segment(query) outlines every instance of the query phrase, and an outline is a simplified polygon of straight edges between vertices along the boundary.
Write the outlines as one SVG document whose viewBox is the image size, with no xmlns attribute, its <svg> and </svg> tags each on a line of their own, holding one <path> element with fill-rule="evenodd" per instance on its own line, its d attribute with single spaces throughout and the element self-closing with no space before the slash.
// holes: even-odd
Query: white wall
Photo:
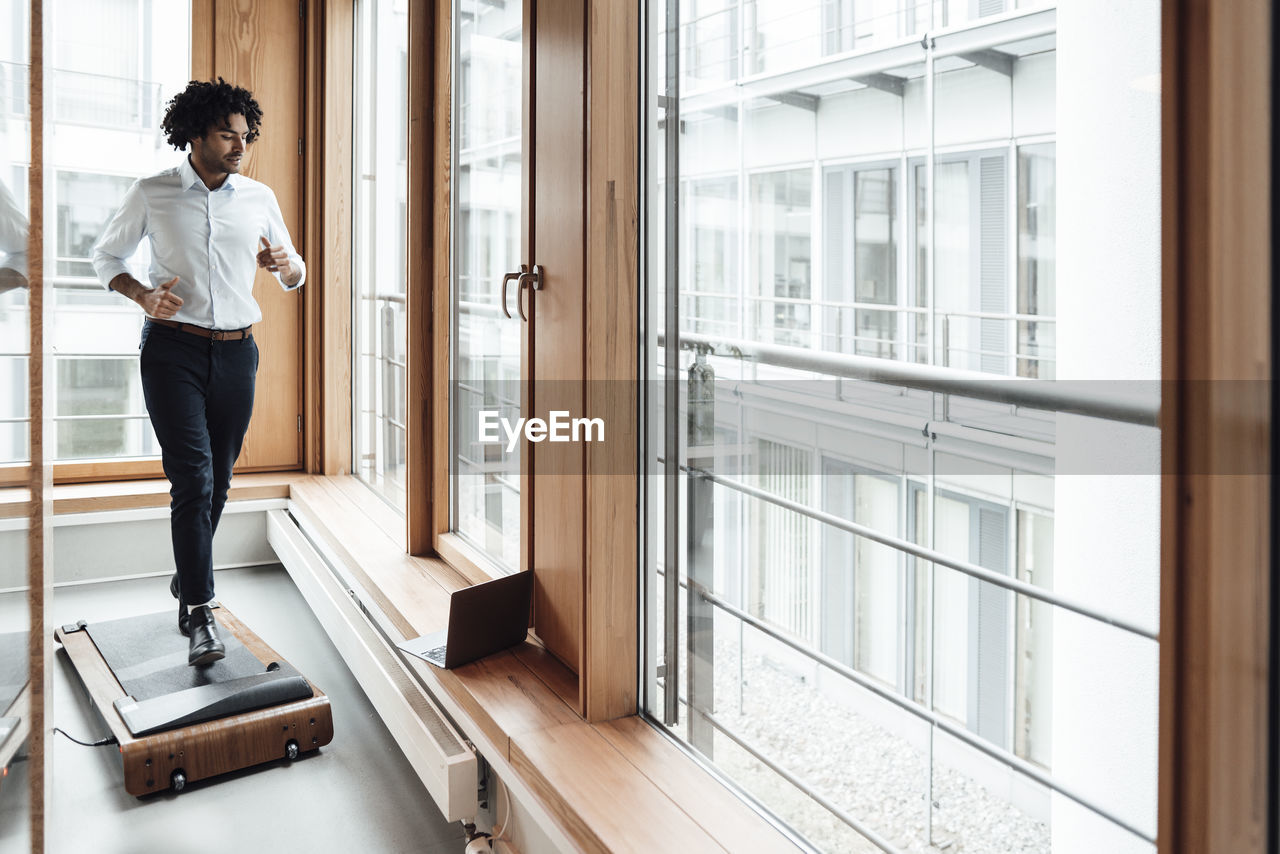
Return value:
<svg viewBox="0 0 1280 854">
<path fill-rule="evenodd" d="M 1064 379 L 1158 379 L 1160 359 L 1160 152 L 1159 95 L 1151 85 L 1159 70 L 1159 3 L 1154 0 L 1110 4 L 1104 0 L 1072 0 L 1058 8 L 1057 128 L 1058 208 L 1058 377 Z M 1155 429 L 1123 428 L 1064 415 L 1059 422 L 1059 473 L 1055 483 L 1055 586 L 1058 591 L 1154 627 L 1158 623 L 1159 557 L 1159 482 L 1154 474 L 1103 475 L 1112 470 L 1158 472 L 1159 444 Z M 1054 615 L 1053 762 L 1055 775 L 1154 835 L 1156 817 L 1158 657 L 1156 644 L 1059 611 Z M 1130 834 L 1058 796 L 1054 805 L 1052 827 L 1054 852 L 1152 850 Z"/>
<path fill-rule="evenodd" d="M 89 513 L 55 517 L 53 532 L 53 566 L 54 584 L 96 581 L 151 574 L 168 575 L 174 569 L 167 507 L 125 511 Z M 228 503 L 213 544 L 214 568 L 277 563 L 277 557 L 267 544 L 263 501 L 243 501 Z M 0 553 L 7 557 L 0 561 L 0 591 L 25 584 L 26 561 L 10 560 L 7 556 L 25 554 L 25 520 L 0 520 Z"/>
</svg>

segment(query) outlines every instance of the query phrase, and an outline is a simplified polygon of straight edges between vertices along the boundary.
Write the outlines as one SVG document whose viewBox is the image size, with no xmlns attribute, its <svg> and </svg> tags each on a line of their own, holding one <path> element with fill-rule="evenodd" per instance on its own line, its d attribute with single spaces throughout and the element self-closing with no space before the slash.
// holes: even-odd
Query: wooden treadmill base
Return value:
<svg viewBox="0 0 1280 854">
<path fill-rule="evenodd" d="M 83 682 L 96 709 L 118 741 L 123 762 L 125 791 L 139 797 L 171 789 L 175 771 L 182 775 L 184 784 L 287 757 L 291 742 L 296 743 L 298 753 L 312 751 L 330 743 L 333 737 L 333 720 L 328 698 L 313 684 L 311 698 L 140 737 L 134 737 L 113 705 L 125 692 L 86 631 L 64 633 L 61 627 L 54 632 Z M 234 634 L 262 662 L 285 661 L 224 607 L 214 609 L 221 628 Z"/>
</svg>

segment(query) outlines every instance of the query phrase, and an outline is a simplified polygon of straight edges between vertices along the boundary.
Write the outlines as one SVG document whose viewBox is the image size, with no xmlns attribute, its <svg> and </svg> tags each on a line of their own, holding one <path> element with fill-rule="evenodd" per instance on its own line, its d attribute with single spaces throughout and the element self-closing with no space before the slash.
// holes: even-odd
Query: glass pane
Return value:
<svg viewBox="0 0 1280 854">
<path fill-rule="evenodd" d="M 364 0 L 358 5 L 356 153 L 357 177 L 353 256 L 355 276 L 354 337 L 354 471 L 401 513 L 405 508 L 406 278 L 407 106 L 407 4 L 402 0 Z"/>
<path fill-rule="evenodd" d="M 1018 330 L 1018 375 L 1054 379 L 1055 352 L 1056 262 L 1056 160 L 1055 143 L 1021 146 L 1018 161 L 1018 290 L 1017 294 Z"/>
<path fill-rule="evenodd" d="M 975 371 L 1001 377 L 1158 380 L 1160 336 L 1159 10 L 1131 3 L 1112 15 L 1095 6 L 1022 0 L 692 0 L 671 4 L 646 4 L 644 263 L 645 436 L 643 710 L 821 851 L 872 851 L 852 826 L 860 821 L 903 850 L 1153 850 L 1141 837 L 1154 834 L 1156 643 L 1107 623 L 1116 610 L 1154 626 L 1158 612 L 1158 483 L 1113 474 L 1120 464 L 1158 472 L 1158 430 L 1011 404 L 990 391 L 963 398 L 953 382 Z M 1015 758 L 1029 760 L 1151 834 L 1132 834 L 1093 811 L 1052 796 Z M 1103 616 L 1060 618 L 1055 604 L 1009 591 L 989 574 L 1087 598 Z M 911 363 L 912 388 L 891 383 L 884 360 Z M 1056 25 L 1091 36 L 1059 54 Z M 1105 458 L 1119 429 L 1134 454 Z M 945 563 L 911 553 L 920 547 L 943 555 Z"/>
<path fill-rule="evenodd" d="M 457 49 L 453 67 L 456 81 L 455 194 L 453 233 L 453 309 L 454 341 L 451 410 L 453 449 L 451 471 L 453 529 L 502 567 L 514 569 L 520 560 L 520 443 L 508 441 L 499 424 L 515 424 L 520 417 L 521 333 L 515 282 L 509 284 L 503 306 L 503 276 L 519 269 L 521 245 L 522 105 L 522 8 L 520 3 L 494 4 L 477 0 L 464 0 L 454 6 Z"/>
<path fill-rule="evenodd" d="M 1053 671 L 1053 609 L 1048 604 L 1025 597 L 1018 597 L 1016 627 L 1017 641 L 1016 664 L 1016 753 L 1046 768 L 1052 761 Z M 1052 518 L 1042 513 L 1021 509 L 1018 513 L 1017 547 L 1018 551 L 1018 579 L 1047 590 L 1053 590 L 1053 566 L 1054 546 Z"/>
<path fill-rule="evenodd" d="M 29 39 L 28 0 L 0 0 L 0 475 L 5 481 L 24 485 L 29 477 L 28 369 L 29 335 L 28 280 L 29 264 L 27 244 L 29 230 L 28 173 L 31 140 L 28 101 Z M 19 851 L 31 850 L 30 803 L 26 741 L 18 738 L 15 731 L 31 722 L 20 722 L 28 683 L 29 604 L 28 599 L 28 530 L 30 514 L 25 503 L 5 503 L 8 511 L 0 521 L 0 849 Z"/>
<path fill-rule="evenodd" d="M 806 169 L 753 175 L 750 179 L 751 260 L 750 281 L 752 294 L 756 299 L 752 337 L 781 344 L 808 346 L 810 342 L 811 318 L 811 301 L 812 172 Z"/>
<path fill-rule="evenodd" d="M 190 41 L 172 34 L 190 32 L 190 3 L 147 4 L 136 0 L 110 0 L 89 6 L 69 0 L 56 0 L 46 20 L 52 62 L 46 65 L 46 117 L 52 122 L 45 155 L 46 266 L 55 289 L 53 337 L 57 358 L 52 446 L 59 460 L 155 457 L 159 452 L 142 400 L 138 367 L 138 347 L 143 315 L 134 303 L 103 289 L 90 265 L 93 246 L 134 180 L 176 165 L 186 155 L 171 148 L 159 127 L 166 102 L 190 81 Z M 134 276 L 145 282 L 150 258 L 149 241 L 142 241 L 129 263 Z"/>
</svg>

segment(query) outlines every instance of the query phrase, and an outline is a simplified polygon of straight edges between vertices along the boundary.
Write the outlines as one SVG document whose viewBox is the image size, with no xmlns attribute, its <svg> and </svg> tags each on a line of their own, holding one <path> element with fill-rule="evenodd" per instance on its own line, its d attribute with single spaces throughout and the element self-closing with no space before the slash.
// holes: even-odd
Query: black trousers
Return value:
<svg viewBox="0 0 1280 854">
<path fill-rule="evenodd" d="M 164 471 L 171 484 L 171 532 L 174 557 L 183 603 L 194 606 L 213 600 L 212 541 L 225 503 L 234 466 L 251 418 L 259 351 L 253 337 L 221 342 L 149 322 L 143 328 L 140 363 L 144 399 L 155 432 L 161 446 Z"/>
</svg>

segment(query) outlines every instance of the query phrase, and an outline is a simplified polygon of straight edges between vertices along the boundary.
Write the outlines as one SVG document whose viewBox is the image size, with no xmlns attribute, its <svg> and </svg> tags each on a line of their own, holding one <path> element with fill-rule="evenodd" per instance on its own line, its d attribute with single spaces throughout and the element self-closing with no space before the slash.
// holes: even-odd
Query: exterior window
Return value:
<svg viewBox="0 0 1280 854">
<path fill-rule="evenodd" d="M 1053 675 L 1053 609 L 1045 603 L 1018 596 L 1016 623 L 1016 648 L 1015 749 L 1017 754 L 1047 768 L 1052 761 Z M 1053 587 L 1053 558 L 1054 552 L 1053 519 L 1045 513 L 1020 508 L 1017 513 L 1017 572 L 1020 580 L 1050 591 Z"/>
<path fill-rule="evenodd" d="M 513 295 L 508 297 L 509 319 L 501 308 L 503 275 L 520 269 L 521 258 L 522 100 L 522 21 L 520 5 L 465 0 L 454 7 L 458 49 L 455 56 L 455 97 L 460 105 L 454 140 L 452 271 L 453 280 L 451 426 L 453 448 L 450 463 L 451 529 L 478 549 L 499 569 L 515 569 L 520 558 L 520 447 L 509 450 L 505 442 L 480 442 L 480 417 L 486 411 L 513 423 L 521 416 L 521 324 Z"/>
<path fill-rule="evenodd" d="M 56 454 L 61 460 L 94 459 L 116 456 L 153 456 L 160 452 L 142 403 L 141 384 L 135 360 L 128 358 L 99 358 L 69 357 L 57 359 L 57 389 Z"/>
<path fill-rule="evenodd" d="M 826 170 L 824 182 L 825 239 L 826 253 L 823 349 L 889 358 L 898 358 L 900 340 L 897 278 L 897 169 L 837 167 Z"/>
<path fill-rule="evenodd" d="M 407 144 L 404 138 L 407 126 L 407 5 L 389 0 L 362 0 L 357 7 L 357 190 L 354 215 L 353 267 L 355 272 L 354 341 L 354 392 L 353 471 L 399 511 L 405 511 L 406 411 L 406 240 Z"/>
<path fill-rule="evenodd" d="M 984 152 L 958 157 L 940 158 L 935 167 L 937 190 L 932 196 L 934 220 L 931 233 L 937 247 L 933 270 L 936 301 L 934 350 L 935 364 L 1002 374 L 1011 374 L 1010 323 L 1012 318 L 1008 285 L 1006 224 L 1009 220 L 1005 157 L 999 152 Z M 916 184 L 917 295 L 923 294 L 920 307 L 928 306 L 929 242 L 927 174 L 923 165 L 915 166 Z"/>
<path fill-rule="evenodd" d="M 28 216 L 26 167 L 0 160 L 0 259 L 0 465 L 23 462 L 29 459 L 28 440 L 28 372 L 27 360 L 29 333 L 27 305 L 26 273 L 28 269 L 26 240 Z M 27 147 L 26 131 L 24 127 L 21 134 L 14 134 L 14 149 Z M 0 123 L 0 140 L 9 135 L 8 129 L 17 122 Z M 25 66 L 12 63 L 10 70 L 20 69 L 25 75 Z"/>
<path fill-rule="evenodd" d="M 1010 597 L 1006 591 L 944 567 L 934 570 L 933 681 L 934 708 L 990 741 L 1002 747 L 1009 747 L 1008 671 L 1011 654 L 1008 629 Z M 1008 510 L 993 504 L 948 492 L 935 497 L 935 547 L 943 554 L 1009 576 L 1007 540 L 1008 532 Z"/>
<path fill-rule="evenodd" d="M 710 178 L 684 184 L 685 238 L 681 253 L 687 253 L 692 262 L 682 270 L 683 278 L 682 297 L 687 298 L 694 307 L 691 328 L 695 331 L 707 331 L 732 336 L 738 334 L 740 323 L 739 266 L 738 247 L 739 229 L 735 226 L 738 216 L 738 195 L 736 178 Z"/>
<path fill-rule="evenodd" d="M 162 87 L 171 94 L 182 85 L 171 80 L 161 82 L 140 73 L 140 68 L 151 64 L 143 61 L 144 50 L 160 54 L 177 49 L 187 52 L 186 40 L 176 47 L 160 46 L 152 35 L 163 32 L 148 25 L 142 12 L 140 0 L 106 0 L 94 3 L 92 11 L 86 14 L 85 4 L 69 0 L 57 0 L 53 8 L 55 66 L 52 70 L 52 103 L 47 109 L 57 123 L 135 132 L 154 131 L 163 112 Z"/>
<path fill-rule="evenodd" d="M 1047 412 L 1005 377 L 1128 379 L 1159 360 L 1159 217 L 1115 211 L 1159 212 L 1159 95 L 1116 83 L 1115 55 L 1140 56 L 1144 74 L 1159 73 L 1159 22 L 1149 7 L 1125 6 L 1123 21 L 1077 5 L 1017 0 L 761 0 L 682 4 L 680 21 L 650 3 L 644 227 L 646 374 L 645 451 L 644 712 L 821 851 L 871 850 L 858 824 L 901 846 L 981 847 L 996 834 L 1022 851 L 1151 849 L 1105 815 L 1118 810 L 1135 828 L 1153 827 L 1154 818 L 1104 795 L 1121 779 L 1133 791 L 1154 795 L 1154 644 L 1141 628 L 1118 639 L 1114 615 L 1156 613 L 1158 547 L 1151 530 L 1159 495 L 1103 466 L 1082 422 L 1115 422 Z M 1094 812 L 1053 795 L 1024 764 L 1030 761 L 1057 783 L 1087 784 Z M 1054 595 L 1087 595 L 1116 590 L 1118 605 L 1094 595 L 1097 615 L 1060 618 Z M 713 21 L 740 15 L 740 68 L 719 60 L 723 45 Z M 664 80 L 667 27 L 680 27 L 681 92 Z M 1054 27 L 1069 17 L 1091 46 L 1058 56 Z M 1096 310 L 1112 303 L 1121 275 L 1127 307 L 1150 312 L 1135 325 Z M 681 336 L 669 354 L 665 307 L 675 300 Z M 1122 689 L 1098 701 L 1094 670 Z M 1071 207 L 1057 205 L 1057 180 L 1072 182 Z M 1159 431 L 1143 425 L 1134 441 L 1158 448 Z M 1059 217 L 1075 244 L 1058 254 Z M 889 818 L 885 803 L 922 803 Z M 666 145 L 678 114 L 678 158 Z M 1071 75 L 1071 97 L 1058 98 L 1058 80 Z M 1102 114 L 1124 132 L 1093 128 Z M 680 236 L 678 254 L 662 245 L 668 233 Z M 1116 166 L 1089 152 L 1121 152 Z M 669 504 L 666 483 L 682 490 Z"/>
<path fill-rule="evenodd" d="M 903 623 L 900 577 L 901 554 L 888 547 L 846 532 L 827 528 L 823 529 L 822 651 L 897 689 L 901 681 L 900 634 Z M 856 467 L 839 460 L 825 459 L 823 469 L 824 509 L 841 517 L 892 535 L 900 534 L 899 484 L 896 479 L 859 472 Z"/>
<path fill-rule="evenodd" d="M 682 40 L 685 50 L 682 66 L 682 85 L 688 92 L 725 83 L 738 78 L 741 0 L 696 0 L 680 4 L 683 17 Z"/>
<path fill-rule="evenodd" d="M 93 279 L 94 273 L 91 262 L 92 251 L 103 225 L 116 210 L 133 180 L 131 177 L 74 172 L 58 172 L 56 185 L 58 230 L 57 231 L 57 276 Z M 150 252 L 140 243 L 138 265 L 139 269 L 145 269 L 145 254 Z"/>
<path fill-rule="evenodd" d="M 110 460 L 157 456 L 160 452 L 145 411 L 138 371 L 138 345 L 143 316 L 134 304 L 102 289 L 91 266 L 92 247 L 133 181 L 176 165 L 185 154 L 172 150 L 160 131 L 163 104 L 190 79 L 190 47 L 187 39 L 172 39 L 171 33 L 190 31 L 190 9 L 187 3 L 158 4 L 127 0 L 88 4 L 57 0 L 47 19 L 54 62 L 46 70 L 46 115 L 58 144 L 47 148 L 44 161 L 52 179 L 46 185 L 46 281 L 53 285 L 55 370 L 54 447 L 57 460 Z M 136 278 L 146 281 L 150 249 L 144 240 L 129 263 Z"/>
<path fill-rule="evenodd" d="M 1018 335 L 1018 374 L 1026 377 L 1054 378 L 1056 281 L 1056 159 L 1053 142 L 1020 147 L 1018 162 L 1018 278 L 1017 289 Z"/>
<path fill-rule="evenodd" d="M 805 520 L 773 506 L 756 504 L 750 529 L 754 531 L 753 558 L 749 603 L 750 610 L 800 637 L 813 638 L 817 622 L 812 608 L 813 570 L 810 557 L 812 545 L 809 526 Z M 758 442 L 759 454 L 759 487 L 787 499 L 808 502 L 811 485 L 810 456 L 807 450 L 761 438 Z"/>
<path fill-rule="evenodd" d="M 756 298 L 755 327 L 759 334 L 777 343 L 807 346 L 810 340 L 811 253 L 812 211 L 811 173 L 808 169 L 751 175 L 750 191 L 752 290 Z"/>
</svg>

